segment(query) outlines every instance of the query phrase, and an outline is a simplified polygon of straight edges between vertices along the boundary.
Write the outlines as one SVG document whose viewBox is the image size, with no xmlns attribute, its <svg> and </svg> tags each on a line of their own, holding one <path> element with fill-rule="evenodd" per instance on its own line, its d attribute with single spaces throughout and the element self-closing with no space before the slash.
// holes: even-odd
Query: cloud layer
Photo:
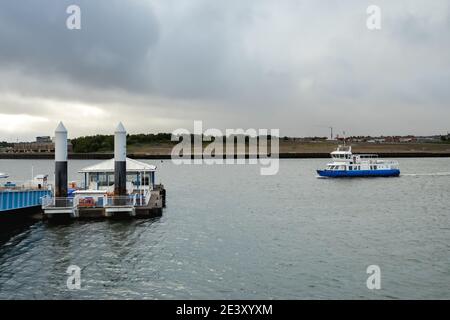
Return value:
<svg viewBox="0 0 450 320">
<path fill-rule="evenodd" d="M 372 2 L 356 1 L 249 0 L 245 1 L 177 0 L 140 1 L 100 0 L 95 1 L 57 0 L 7 0 L 0 2 L 0 140 L 30 139 L 36 134 L 50 134 L 57 121 L 64 120 L 72 136 L 112 132 L 117 121 L 122 120 L 130 132 L 170 131 L 179 127 L 191 128 L 193 120 L 203 120 L 206 127 L 229 128 L 280 128 L 282 135 L 327 135 L 327 125 L 354 134 L 428 134 L 446 132 L 450 115 L 450 93 L 447 88 L 450 81 L 450 4 L 445 0 L 429 2 L 419 0 L 377 1 L 382 11 L 382 30 L 372 32 L 366 28 L 366 9 Z M 72 4 L 80 5 L 82 15 L 82 30 L 67 30 L 66 25 L 66 8 Z"/>
</svg>

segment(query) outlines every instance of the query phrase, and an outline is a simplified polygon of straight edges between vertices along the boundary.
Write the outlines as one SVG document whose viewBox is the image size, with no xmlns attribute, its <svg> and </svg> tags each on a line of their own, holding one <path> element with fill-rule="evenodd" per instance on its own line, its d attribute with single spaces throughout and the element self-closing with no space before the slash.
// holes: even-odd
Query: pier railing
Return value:
<svg viewBox="0 0 450 320">
<path fill-rule="evenodd" d="M 151 192 L 148 190 L 146 190 L 145 193 L 141 194 L 136 194 L 134 195 L 136 199 L 135 202 L 135 206 L 147 206 L 151 196 Z"/>
<path fill-rule="evenodd" d="M 56 208 L 72 208 L 76 205 L 73 198 L 63 197 L 43 197 L 42 200 L 42 207 L 45 208 L 55 207 Z"/>
<path fill-rule="evenodd" d="M 135 206 L 136 204 L 136 196 L 110 196 L 106 198 L 105 206 Z"/>
<path fill-rule="evenodd" d="M 146 191 L 145 193 L 141 194 L 134 194 L 126 196 L 108 196 L 105 202 L 105 206 L 132 206 L 136 207 L 143 206 L 147 206 L 151 195 L 150 191 Z"/>
<path fill-rule="evenodd" d="M 6 183 L 4 184 L 0 184 L 0 190 L 3 191 L 25 191 L 32 190 L 36 191 L 37 190 L 44 191 L 51 190 L 51 187 L 49 186 L 38 186 L 22 184 L 16 185 L 18 184 L 12 184 Z"/>
<path fill-rule="evenodd" d="M 135 194 L 124 196 L 113 196 L 91 197 L 93 196 L 83 197 L 75 196 L 74 198 L 64 197 L 52 197 L 48 196 L 42 198 L 42 205 L 43 209 L 52 207 L 61 208 L 76 208 L 74 207 L 93 208 L 113 207 L 122 206 L 127 207 L 134 206 L 134 207 L 141 206 L 145 206 L 148 204 L 150 197 L 150 192 L 147 192 L 143 194 Z"/>
</svg>

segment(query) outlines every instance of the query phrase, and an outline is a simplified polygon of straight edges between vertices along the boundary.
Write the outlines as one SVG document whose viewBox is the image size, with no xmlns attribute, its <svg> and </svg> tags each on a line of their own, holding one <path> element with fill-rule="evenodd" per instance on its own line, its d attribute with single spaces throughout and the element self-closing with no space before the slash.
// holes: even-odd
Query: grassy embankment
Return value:
<svg viewBox="0 0 450 320">
<path fill-rule="evenodd" d="M 352 143 L 353 152 L 358 153 L 374 153 L 393 157 L 400 156 L 450 156 L 450 140 L 445 140 L 441 142 L 431 143 Z M 145 156 L 154 157 L 160 156 L 164 158 L 170 157 L 172 149 L 178 143 L 170 141 L 170 134 L 151 134 L 129 135 L 127 138 L 127 152 L 130 156 L 141 157 L 145 158 Z M 336 148 L 339 142 L 323 140 L 309 141 L 293 138 L 281 138 L 279 141 L 279 149 L 280 157 L 325 157 Z M 110 157 L 114 149 L 114 137 L 111 135 L 106 136 L 98 135 L 72 139 L 73 149 L 73 158 L 106 158 Z M 1 158 L 34 158 L 52 158 L 51 154 L 0 154 Z M 206 147 L 210 142 L 204 142 L 202 146 Z"/>
<path fill-rule="evenodd" d="M 351 145 L 353 152 L 358 153 L 450 153 L 450 144 L 438 143 L 356 143 Z M 290 154 L 329 153 L 335 149 L 338 143 L 334 142 L 325 141 L 315 142 L 286 141 L 280 139 L 279 146 L 280 153 Z M 170 154 L 174 144 L 168 143 L 156 143 L 154 144 L 143 144 L 129 145 L 127 148 L 129 153 L 134 154 L 146 154 L 157 155 Z"/>
</svg>

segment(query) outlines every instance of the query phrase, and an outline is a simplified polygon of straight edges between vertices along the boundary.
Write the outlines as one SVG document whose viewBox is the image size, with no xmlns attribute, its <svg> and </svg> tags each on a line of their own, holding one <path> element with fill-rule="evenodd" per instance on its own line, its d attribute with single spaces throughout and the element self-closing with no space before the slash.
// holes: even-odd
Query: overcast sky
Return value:
<svg viewBox="0 0 450 320">
<path fill-rule="evenodd" d="M 328 135 L 328 126 L 334 126 L 337 133 L 344 130 L 351 135 L 384 134 L 440 134 L 450 129 L 450 0 L 329 1 L 307 0 L 151 0 L 1 0 L 0 5 L 0 141 L 31 140 L 37 135 L 52 135 L 59 119 L 65 123 L 70 137 L 99 133 L 112 133 L 118 121 L 122 121 L 129 132 L 168 132 L 183 127 L 192 130 L 194 120 L 202 120 L 207 128 L 280 128 L 280 134 L 293 136 Z M 382 30 L 367 30 L 367 6 L 377 4 L 382 10 Z M 67 8 L 71 3 L 81 7 L 81 30 L 66 29 Z"/>
</svg>

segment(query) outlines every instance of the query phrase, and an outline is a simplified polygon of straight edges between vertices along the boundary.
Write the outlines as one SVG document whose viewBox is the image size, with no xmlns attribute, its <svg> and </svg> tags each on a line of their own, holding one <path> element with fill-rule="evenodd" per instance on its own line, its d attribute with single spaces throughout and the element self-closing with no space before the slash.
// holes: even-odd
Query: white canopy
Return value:
<svg viewBox="0 0 450 320">
<path fill-rule="evenodd" d="M 149 172 L 156 171 L 156 166 L 148 164 L 128 158 L 126 158 L 126 172 Z M 114 158 L 99 163 L 95 165 L 84 168 L 78 172 L 80 173 L 85 173 L 108 172 L 114 172 Z"/>
</svg>

